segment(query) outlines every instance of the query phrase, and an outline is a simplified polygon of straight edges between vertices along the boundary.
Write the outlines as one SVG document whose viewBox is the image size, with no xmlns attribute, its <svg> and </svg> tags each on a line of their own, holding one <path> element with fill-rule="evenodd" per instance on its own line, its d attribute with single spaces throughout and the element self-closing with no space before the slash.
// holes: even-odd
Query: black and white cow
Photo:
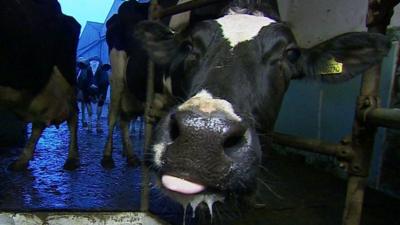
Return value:
<svg viewBox="0 0 400 225">
<path fill-rule="evenodd" d="M 261 9 L 272 8 L 267 5 L 246 5 L 247 1 L 234 1 L 223 17 L 213 20 L 202 21 L 182 32 L 175 32 L 160 23 L 147 21 L 139 23 L 135 29 L 135 35 L 140 40 L 153 61 L 169 69 L 169 75 L 179 81 L 173 89 L 182 94 L 183 101 L 175 106 L 158 124 L 154 137 L 150 163 L 160 182 L 160 186 L 166 193 L 185 207 L 189 204 L 195 209 L 202 203 L 210 207 L 217 201 L 222 201 L 233 196 L 245 196 L 254 192 L 256 185 L 256 177 L 261 159 L 262 151 L 268 151 L 270 146 L 266 145 L 261 150 L 259 133 L 268 133 L 272 131 L 285 93 L 292 79 L 306 79 L 327 82 L 347 81 L 380 61 L 387 54 L 390 43 L 384 35 L 363 32 L 345 33 L 308 49 L 304 49 L 297 45 L 289 26 L 277 18 L 271 18 Z"/>
<path fill-rule="evenodd" d="M 32 133 L 19 159 L 12 164 L 10 168 L 18 170 L 26 168 L 33 154 L 37 142 L 45 128 L 50 125 L 58 125 L 64 121 L 68 122 L 70 133 L 69 155 L 64 167 L 69 170 L 78 167 L 77 129 L 77 108 L 75 94 L 76 77 L 75 73 L 76 63 L 76 49 L 80 30 L 80 26 L 74 18 L 62 14 L 59 3 L 55 0 L 40 1 L 26 0 L 22 1 L 14 0 L 0 0 L 0 7 L 0 107 L 8 109 L 14 112 L 23 120 L 27 122 L 32 122 Z"/>
<path fill-rule="evenodd" d="M 107 41 L 110 51 L 110 61 L 112 69 L 110 79 L 111 93 L 111 97 L 108 120 L 108 137 L 103 156 L 102 165 L 105 167 L 113 167 L 114 164 L 112 159 L 113 133 L 116 122 L 119 121 L 122 135 L 123 149 L 123 154 L 127 156 L 127 160 L 130 165 L 137 165 L 139 161 L 133 150 L 133 146 L 129 134 L 129 122 L 144 114 L 144 103 L 146 99 L 147 66 L 148 58 L 147 54 L 137 39 L 133 37 L 132 32 L 139 21 L 147 20 L 148 16 L 149 3 L 140 3 L 135 0 L 131 0 L 123 3 L 120 7 L 117 14 L 110 18 L 107 22 Z M 206 8 L 202 8 L 190 18 L 194 21 L 205 18 L 216 17 L 217 12 L 227 4 L 223 1 L 215 7 L 212 7 L 210 11 Z M 157 83 L 156 88 L 158 92 L 163 92 L 162 83 L 161 69 L 157 68 Z M 157 94 L 157 98 L 155 102 L 156 107 L 161 108 L 167 101 L 165 97 Z M 179 0 L 167 0 L 163 1 L 159 1 L 160 5 L 165 8 L 177 4 Z M 169 17 L 162 22 L 168 25 Z"/>
<path fill-rule="evenodd" d="M 111 92 L 108 119 L 108 136 L 103 155 L 102 163 L 103 167 L 113 167 L 114 163 L 112 158 L 113 142 L 113 130 L 118 120 L 121 130 L 121 134 L 123 145 L 123 153 L 127 158 L 128 163 L 132 165 L 136 165 L 140 162 L 137 157 L 133 152 L 133 147 L 129 133 L 129 127 L 130 121 L 143 114 L 144 110 L 145 76 L 147 59 L 145 56 L 144 50 L 135 46 L 135 42 L 131 41 L 132 36 L 127 31 L 132 29 L 138 21 L 147 19 L 148 4 L 141 4 L 134 1 L 127 1 L 120 6 L 118 13 L 111 17 L 107 22 L 107 29 L 106 38 L 109 49 L 111 67 L 112 69 L 110 79 Z M 135 73 L 136 76 L 127 78 L 126 74 L 128 70 Z M 136 63 L 136 65 L 128 68 L 128 62 Z M 138 94 L 133 93 L 129 90 L 137 91 Z M 132 88 L 128 87 L 128 83 L 131 83 Z M 129 78 L 134 78 L 134 82 Z M 131 46 L 129 43 L 133 43 Z"/>
<path fill-rule="evenodd" d="M 112 67 L 108 64 L 103 64 L 99 57 L 92 57 L 87 60 L 80 60 L 78 63 L 78 69 L 79 67 L 77 78 L 78 96 L 80 96 L 81 106 L 81 117 L 82 125 L 86 127 L 91 125 L 92 107 L 92 102 L 96 103 L 96 128 L 98 132 L 102 130 L 101 120 L 101 116 L 103 108 L 107 95 L 109 84 L 109 77 L 108 72 Z M 86 120 L 86 116 L 85 109 L 87 109 L 89 117 L 89 124 Z"/>
</svg>

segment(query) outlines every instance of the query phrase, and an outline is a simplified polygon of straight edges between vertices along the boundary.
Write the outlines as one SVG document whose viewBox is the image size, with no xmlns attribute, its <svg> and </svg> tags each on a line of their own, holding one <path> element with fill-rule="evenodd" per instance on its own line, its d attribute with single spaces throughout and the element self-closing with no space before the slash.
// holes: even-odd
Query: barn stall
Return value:
<svg viewBox="0 0 400 225">
<path fill-rule="evenodd" d="M 100 165 L 101 154 L 105 141 L 104 135 L 86 130 L 80 130 L 81 168 L 74 172 L 64 171 L 62 165 L 66 142 L 63 138 L 66 128 L 62 126 L 59 130 L 49 130 L 38 144 L 37 156 L 31 163 L 28 172 L 16 173 L 8 171 L 6 166 L 16 156 L 17 148 L 2 152 L 2 162 L 0 206 L 4 212 L 0 220 L 12 224 L 39 224 L 130 224 L 154 224 L 163 223 L 144 213 L 129 213 L 140 211 L 148 211 L 171 224 L 181 224 L 183 219 L 181 208 L 163 197 L 154 186 L 150 186 L 150 196 L 143 195 L 141 183 L 143 179 L 139 168 L 128 168 L 122 158 L 116 158 L 118 166 L 110 171 L 102 169 Z M 303 156 L 278 150 L 270 156 L 266 169 L 260 179 L 266 188 L 258 196 L 267 206 L 256 210 L 237 224 L 294 224 L 324 224 L 339 224 L 342 220 L 342 210 L 345 206 L 346 182 L 329 172 L 322 171 L 302 163 L 297 159 L 316 160 L 308 155 Z M 360 79 L 337 87 L 300 83 L 292 83 L 285 100 L 276 129 L 279 132 L 336 142 L 351 131 L 355 108 L 354 104 L 360 85 Z M 283 18 L 294 26 L 298 34 L 298 41 L 304 45 L 317 43 L 337 34 L 347 31 L 365 30 L 366 13 L 368 6 L 367 1 L 336 1 L 332 4 L 309 0 L 306 4 L 296 1 L 284 1 L 279 4 Z M 361 224 L 398 224 L 400 204 L 395 189 L 390 192 L 393 197 L 376 190 L 380 188 L 381 168 L 385 167 L 383 158 L 385 146 L 390 146 L 385 136 L 385 130 L 380 130 L 376 141 L 369 185 L 374 189 L 367 189 Z M 382 107 L 395 106 L 395 86 L 397 54 L 397 45 L 394 41 L 392 50 L 382 66 L 381 89 Z M 320 153 L 325 153 L 347 159 L 347 155 L 336 151 L 346 149 L 346 145 L 330 144 L 323 147 L 320 142 L 290 138 L 291 147 L 304 148 L 308 147 Z M 363 173 L 352 171 L 350 180 L 365 182 L 365 167 Z M 142 150 L 143 136 L 139 131 L 133 134 L 137 148 Z M 358 224 L 359 214 L 355 213 L 345 219 L 343 224 Z M 376 111 L 370 116 L 372 121 L 380 125 L 376 119 L 382 112 Z M 276 140 L 287 143 L 286 135 L 276 134 Z M 324 36 L 313 36 L 315 28 L 321 28 Z M 346 27 L 338 26 L 326 26 L 333 21 Z M 340 165 L 346 167 L 349 161 L 339 160 Z M 346 206 L 347 212 L 353 213 L 353 208 Z M 355 206 L 356 211 L 360 210 L 359 205 L 349 204 Z M 358 198 L 355 202 L 362 202 L 362 198 Z M 385 124 L 397 124 L 391 121 Z M 319 21 L 314 18 L 325 18 Z M 394 156 L 388 160 L 396 160 Z M 39 212 L 32 215 L 31 211 Z M 137 131 L 142 127 L 137 125 Z M 346 138 L 342 143 L 348 143 Z M 308 13 L 311 8 L 313 13 Z M 303 96 L 300 100 L 299 93 Z"/>
</svg>

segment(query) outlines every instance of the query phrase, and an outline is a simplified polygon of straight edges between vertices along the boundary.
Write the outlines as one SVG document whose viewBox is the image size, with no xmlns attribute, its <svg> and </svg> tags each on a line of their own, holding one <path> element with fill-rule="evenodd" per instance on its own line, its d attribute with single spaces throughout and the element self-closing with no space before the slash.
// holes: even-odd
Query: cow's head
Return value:
<svg viewBox="0 0 400 225">
<path fill-rule="evenodd" d="M 111 68 L 110 64 L 103 64 L 100 59 L 99 57 L 93 57 L 86 60 L 79 60 L 77 63 L 77 67 L 81 70 L 85 70 L 90 69 L 91 73 L 94 75 L 97 71 L 99 68 L 102 71 L 106 72 L 110 70 Z"/>
<path fill-rule="evenodd" d="M 151 150 L 153 154 L 151 160 L 152 166 L 158 174 L 162 188 L 171 196 L 183 204 L 191 203 L 195 205 L 200 202 L 210 203 L 222 199 L 225 193 L 248 193 L 254 189 L 257 172 L 261 156 L 261 149 L 257 132 L 261 129 L 268 132 L 272 130 L 279 111 L 284 94 L 292 79 L 309 79 L 332 82 L 349 80 L 380 61 L 389 49 L 389 41 L 383 35 L 363 32 L 343 34 L 309 49 L 303 49 L 299 47 L 289 27 L 285 24 L 260 15 L 239 14 L 231 10 L 229 14 L 217 20 L 204 21 L 189 29 L 177 34 L 159 23 L 146 21 L 138 25 L 135 34 L 141 40 L 152 60 L 167 67 L 172 78 L 179 81 L 178 92 L 184 101 L 172 109 L 159 123 L 154 135 L 154 144 Z"/>
</svg>

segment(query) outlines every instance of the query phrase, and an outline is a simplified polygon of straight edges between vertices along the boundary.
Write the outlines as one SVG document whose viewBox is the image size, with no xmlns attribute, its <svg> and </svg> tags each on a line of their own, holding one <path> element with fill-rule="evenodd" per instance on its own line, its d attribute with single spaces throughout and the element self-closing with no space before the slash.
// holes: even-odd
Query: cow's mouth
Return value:
<svg viewBox="0 0 400 225">
<path fill-rule="evenodd" d="M 185 195 L 189 195 L 198 194 L 204 191 L 206 188 L 204 185 L 192 182 L 189 181 L 184 179 L 169 175 L 163 175 L 161 178 L 161 182 L 164 188 L 168 189 L 167 190 L 171 191 Z"/>
<path fill-rule="evenodd" d="M 194 213 L 198 207 L 202 205 L 207 207 L 201 207 L 207 210 L 208 209 L 211 216 L 213 215 L 213 207 L 214 203 L 219 202 L 224 202 L 225 197 L 219 193 L 213 192 L 207 189 L 205 185 L 189 181 L 184 179 L 169 175 L 165 174 L 160 177 L 162 187 L 164 191 L 171 197 L 179 202 L 184 208 L 191 207 Z"/>
</svg>

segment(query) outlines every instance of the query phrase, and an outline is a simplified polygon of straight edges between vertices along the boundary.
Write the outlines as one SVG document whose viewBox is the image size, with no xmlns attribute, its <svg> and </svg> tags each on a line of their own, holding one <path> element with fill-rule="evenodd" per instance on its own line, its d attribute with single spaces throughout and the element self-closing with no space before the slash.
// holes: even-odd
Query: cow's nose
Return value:
<svg viewBox="0 0 400 225">
<path fill-rule="evenodd" d="M 193 111 L 178 111 L 170 116 L 169 133 L 172 142 L 178 142 L 186 147 L 181 151 L 189 150 L 192 152 L 194 150 L 199 153 L 206 151 L 207 153 L 212 152 L 219 153 L 224 152 L 228 157 L 233 150 L 239 148 L 246 143 L 246 134 L 247 128 L 242 121 L 233 120 L 223 113 L 214 112 L 212 113 L 205 113 Z"/>
</svg>

